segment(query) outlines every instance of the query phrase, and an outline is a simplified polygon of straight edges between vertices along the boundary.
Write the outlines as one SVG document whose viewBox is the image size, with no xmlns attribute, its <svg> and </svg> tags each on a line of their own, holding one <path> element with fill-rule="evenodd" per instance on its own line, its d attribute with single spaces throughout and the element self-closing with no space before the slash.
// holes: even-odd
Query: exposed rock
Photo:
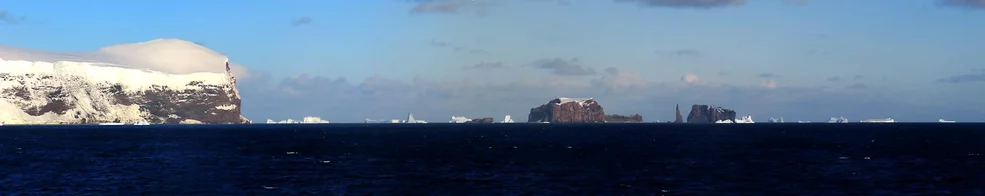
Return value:
<svg viewBox="0 0 985 196">
<path fill-rule="evenodd" d="M 687 118 L 687 123 L 714 123 L 718 121 L 725 120 L 735 122 L 736 112 L 732 110 L 726 109 L 719 107 L 714 107 L 707 105 L 693 105 L 691 110 Z"/>
<path fill-rule="evenodd" d="M 679 109 L 679 104 L 676 104 L 675 107 L 675 119 L 674 123 L 684 123 L 683 118 Z"/>
<path fill-rule="evenodd" d="M 582 123 L 586 122 L 599 123 L 605 122 L 605 115 L 603 109 L 594 99 L 590 98 L 581 99 L 565 98 L 562 97 L 552 100 L 548 103 L 535 108 L 532 108 L 528 116 L 528 122 L 572 123 Z"/>
<path fill-rule="evenodd" d="M 641 115 L 637 114 L 626 116 L 615 114 L 611 115 L 607 115 L 605 116 L 606 118 L 605 119 L 607 123 L 641 123 L 643 122 L 643 118 Z"/>
<path fill-rule="evenodd" d="M 485 118 L 471 119 L 470 121 L 464 122 L 467 123 L 493 123 L 495 119 L 488 117 Z"/>
</svg>

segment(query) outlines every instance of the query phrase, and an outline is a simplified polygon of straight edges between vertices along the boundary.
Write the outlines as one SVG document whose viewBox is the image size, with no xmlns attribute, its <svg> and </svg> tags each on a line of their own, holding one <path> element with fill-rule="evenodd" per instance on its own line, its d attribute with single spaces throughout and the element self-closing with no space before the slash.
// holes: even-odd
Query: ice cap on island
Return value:
<svg viewBox="0 0 985 196">
<path fill-rule="evenodd" d="M 156 39 L 144 42 L 121 44 L 104 47 L 95 51 L 77 52 L 43 51 L 44 50 L 27 49 L 0 45 L 0 58 L 7 60 L 40 61 L 49 62 L 65 61 L 109 63 L 113 66 L 138 69 L 146 69 L 173 74 L 186 74 L 202 72 L 225 73 L 225 65 L 229 57 L 195 43 L 179 39 Z M 230 68 L 234 75 L 240 78 L 247 76 L 247 70 L 239 64 L 230 63 Z"/>
</svg>

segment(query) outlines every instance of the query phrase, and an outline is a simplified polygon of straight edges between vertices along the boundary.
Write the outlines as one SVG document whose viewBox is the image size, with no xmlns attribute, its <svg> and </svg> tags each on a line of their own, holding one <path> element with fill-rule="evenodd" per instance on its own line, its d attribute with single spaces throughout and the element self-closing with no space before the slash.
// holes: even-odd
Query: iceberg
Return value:
<svg viewBox="0 0 985 196">
<path fill-rule="evenodd" d="M 752 116 L 744 116 L 740 119 L 736 119 L 733 121 L 725 120 L 721 120 L 714 122 L 717 123 L 755 123 L 752 118 Z"/>
<path fill-rule="evenodd" d="M 470 122 L 472 119 L 466 117 L 452 116 L 451 119 L 450 123 L 463 123 Z"/>
<path fill-rule="evenodd" d="M 867 123 L 893 123 L 898 122 L 891 118 L 886 118 L 884 119 L 869 119 L 860 121 L 860 122 Z"/>
<path fill-rule="evenodd" d="M 829 123 L 848 123 L 848 119 L 843 117 L 831 117 L 828 122 Z"/>
<path fill-rule="evenodd" d="M 783 123 L 784 121 L 782 117 L 778 118 L 770 117 L 769 121 L 767 122 L 774 123 Z"/>
<path fill-rule="evenodd" d="M 363 121 L 366 123 L 384 123 L 388 121 L 386 120 L 378 120 L 368 119 L 368 118 Z"/>
<path fill-rule="evenodd" d="M 512 120 L 511 115 L 505 115 L 504 120 L 503 119 L 502 123 L 514 123 L 513 118 Z"/>
<path fill-rule="evenodd" d="M 403 123 L 427 123 L 426 121 L 422 120 L 416 120 L 413 115 L 413 113 L 409 113 L 408 116 L 407 120 L 404 120 Z"/>
<path fill-rule="evenodd" d="M 293 119 L 289 119 L 280 121 L 276 121 L 269 119 L 267 119 L 266 123 L 269 124 L 321 124 L 330 123 L 329 121 L 321 119 L 320 117 L 309 116 L 302 118 L 302 121 L 298 121 Z"/>
</svg>

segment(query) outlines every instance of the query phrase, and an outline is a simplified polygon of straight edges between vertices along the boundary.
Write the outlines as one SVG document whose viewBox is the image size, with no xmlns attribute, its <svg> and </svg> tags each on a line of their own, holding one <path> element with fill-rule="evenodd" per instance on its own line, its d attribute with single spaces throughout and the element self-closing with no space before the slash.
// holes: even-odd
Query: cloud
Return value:
<svg viewBox="0 0 985 196">
<path fill-rule="evenodd" d="M 731 6 L 744 5 L 748 0 L 614 0 L 617 2 L 632 2 L 637 3 L 644 6 L 665 7 L 695 8 L 705 8 L 724 7 Z"/>
<path fill-rule="evenodd" d="M 937 0 L 938 4 L 949 6 L 960 7 L 978 9 L 985 9 L 985 0 Z"/>
<path fill-rule="evenodd" d="M 699 81 L 699 77 L 697 75 L 689 73 L 688 73 L 681 77 L 680 81 L 681 81 L 688 84 L 695 83 Z"/>
<path fill-rule="evenodd" d="M 805 5 L 810 1 L 806 0 L 783 0 L 784 3 L 795 5 Z"/>
<path fill-rule="evenodd" d="M 599 79 L 592 80 L 591 84 L 598 87 L 602 87 L 611 90 L 620 90 L 628 88 L 634 88 L 645 87 L 648 83 L 638 75 L 628 72 L 621 71 L 613 67 L 609 67 L 604 70 L 604 74 Z"/>
<path fill-rule="evenodd" d="M 576 76 L 593 75 L 597 72 L 591 67 L 586 68 L 580 65 L 577 58 L 568 60 L 557 58 L 553 59 L 543 59 L 535 61 L 530 65 L 537 68 L 544 69 L 552 70 L 552 74 L 556 75 L 565 76 Z"/>
<path fill-rule="evenodd" d="M 496 2 L 481 0 L 414 0 L 417 4 L 409 12 L 413 14 L 426 13 L 459 13 L 463 9 L 469 7 L 476 7 L 480 9 L 475 12 L 480 15 L 486 15 L 486 11 L 481 9 L 483 8 L 500 5 Z"/>
<path fill-rule="evenodd" d="M 483 49 L 470 49 L 466 47 L 459 46 L 454 48 L 454 51 L 457 52 L 465 53 L 470 54 L 486 54 L 489 52 Z"/>
<path fill-rule="evenodd" d="M 27 18 L 23 16 L 15 16 L 9 13 L 8 10 L 0 10 L 0 24 L 17 24 L 26 20 L 27 20 Z"/>
<path fill-rule="evenodd" d="M 564 6 L 571 5 L 571 3 L 567 0 L 525 0 L 528 2 L 552 2 L 559 6 Z"/>
<path fill-rule="evenodd" d="M 435 40 L 431 40 L 429 43 L 430 45 L 438 47 L 444 47 L 449 46 L 452 44 L 447 42 Z"/>
<path fill-rule="evenodd" d="M 171 74 L 189 74 L 199 72 L 226 73 L 225 64 L 227 60 L 227 56 L 192 42 L 178 39 L 156 39 L 144 42 L 120 44 L 104 47 L 94 51 L 75 52 L 47 51 L 8 47 L 0 45 L 0 57 L 7 59 L 13 59 L 31 61 L 63 61 L 100 62 L 112 63 L 120 67 L 153 70 Z M 251 77 L 251 73 L 243 66 L 234 62 L 229 62 L 231 71 L 238 79 L 247 79 Z"/>
<path fill-rule="evenodd" d="M 756 77 L 765 78 L 777 78 L 781 76 L 775 74 L 769 73 L 764 73 L 759 75 Z"/>
<path fill-rule="evenodd" d="M 298 18 L 291 21 L 291 25 L 294 26 L 298 26 L 311 24 L 313 21 L 313 19 L 309 17 L 300 17 L 302 18 Z"/>
<path fill-rule="evenodd" d="M 833 82 L 842 81 L 846 79 L 847 79 L 847 77 L 837 76 L 834 76 L 826 78 L 826 81 Z M 865 78 L 864 76 L 860 75 L 855 75 L 849 78 L 856 80 L 861 80 Z"/>
<path fill-rule="evenodd" d="M 851 85 L 845 86 L 845 88 L 850 89 L 867 89 L 868 87 L 867 85 L 860 83 L 856 83 Z"/>
<path fill-rule="evenodd" d="M 766 88 L 770 88 L 771 89 L 776 88 L 778 87 L 778 83 L 774 80 L 765 80 L 761 82 L 760 85 Z"/>
<path fill-rule="evenodd" d="M 936 82 L 941 83 L 958 83 L 979 82 L 985 82 L 985 73 L 982 73 L 978 74 L 968 74 L 952 76 L 947 78 L 944 78 L 936 80 Z"/>
<path fill-rule="evenodd" d="M 502 62 L 496 61 L 498 62 L 484 62 L 469 66 L 464 66 L 461 68 L 467 70 L 484 69 L 495 69 L 504 68 L 506 67 Z"/>
<path fill-rule="evenodd" d="M 483 49 L 477 48 L 472 48 L 464 46 L 459 46 L 455 44 L 448 42 L 436 40 L 432 40 L 428 43 L 435 47 L 443 48 L 448 47 L 453 47 L 453 51 L 458 53 L 473 54 L 486 54 L 490 52 L 488 51 Z"/>
<path fill-rule="evenodd" d="M 657 53 L 659 53 L 677 56 L 701 56 L 702 54 L 699 50 L 691 49 L 678 49 L 680 50 L 662 51 L 658 50 Z"/>
</svg>

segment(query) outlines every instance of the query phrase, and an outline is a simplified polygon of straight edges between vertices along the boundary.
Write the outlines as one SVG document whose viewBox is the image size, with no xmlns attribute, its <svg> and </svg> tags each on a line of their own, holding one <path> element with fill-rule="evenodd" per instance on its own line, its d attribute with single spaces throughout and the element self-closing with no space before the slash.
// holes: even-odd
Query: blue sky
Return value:
<svg viewBox="0 0 985 196">
<path fill-rule="evenodd" d="M 158 38 L 177 38 L 200 43 L 249 68 L 252 76 L 243 78 L 244 113 L 253 120 L 295 118 L 313 114 L 335 121 L 356 121 L 366 118 L 401 118 L 407 111 L 430 121 L 445 121 L 451 115 L 500 118 L 507 113 L 525 119 L 527 110 L 558 96 L 597 97 L 609 113 L 642 113 L 647 120 L 670 120 L 673 104 L 717 104 L 763 120 L 771 116 L 818 121 L 834 115 L 856 119 L 892 117 L 911 121 L 934 121 L 938 118 L 985 121 L 985 81 L 985 38 L 985 0 L 837 0 L 815 1 L 777 0 L 593 0 L 359 1 L 200 1 L 122 0 L 70 1 L 37 0 L 7 2 L 0 9 L 8 11 L 0 20 L 0 44 L 48 50 L 91 50 L 114 44 L 145 41 Z M 699 77 L 698 81 L 681 81 L 687 73 Z"/>
</svg>

